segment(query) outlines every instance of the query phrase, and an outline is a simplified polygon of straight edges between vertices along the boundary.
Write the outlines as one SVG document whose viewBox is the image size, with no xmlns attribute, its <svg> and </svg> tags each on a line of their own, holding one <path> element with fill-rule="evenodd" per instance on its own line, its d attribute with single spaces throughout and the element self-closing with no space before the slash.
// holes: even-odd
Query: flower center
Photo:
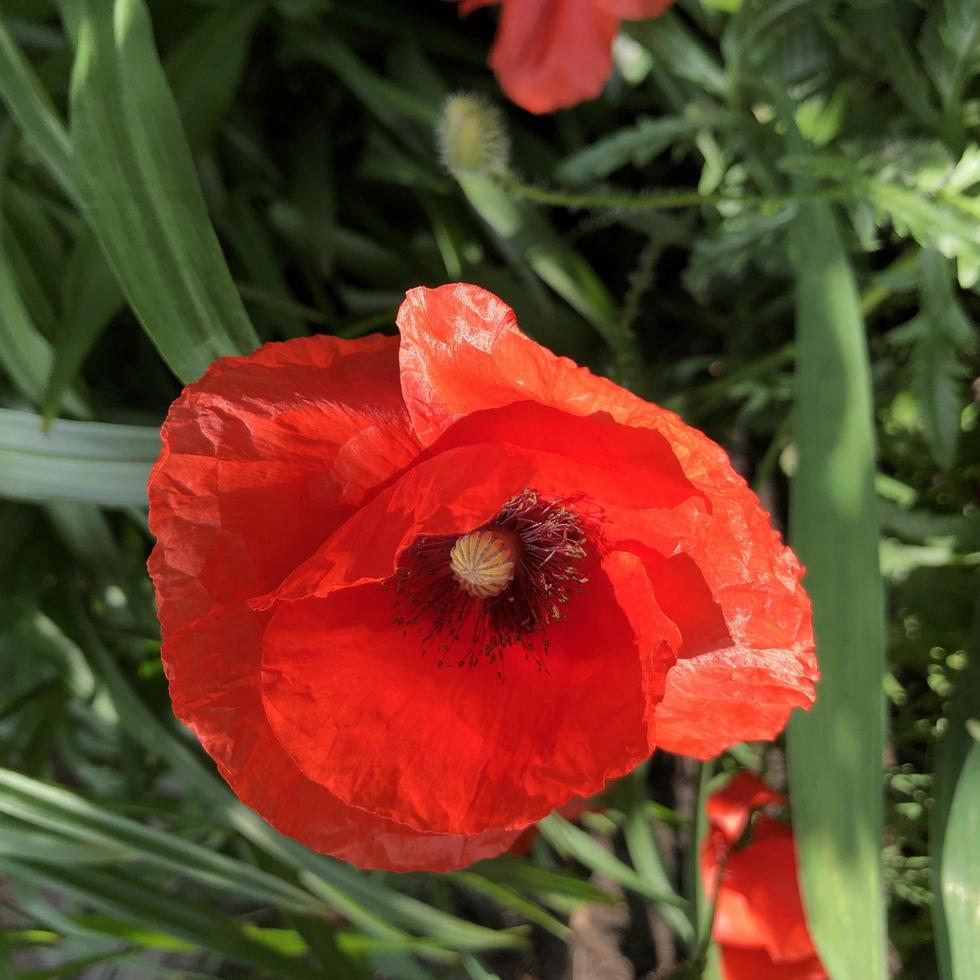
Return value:
<svg viewBox="0 0 980 980">
<path fill-rule="evenodd" d="M 463 535 L 457 539 L 450 552 L 450 565 L 454 576 L 460 588 L 469 595 L 481 599 L 488 599 L 498 596 L 509 588 L 514 578 L 515 560 L 517 551 L 515 536 L 511 533 L 493 527 Z"/>
<path fill-rule="evenodd" d="M 475 667 L 482 659 L 498 663 L 498 675 L 502 677 L 501 663 L 505 649 L 519 644 L 544 670 L 543 658 L 549 647 L 545 629 L 563 618 L 566 606 L 587 581 L 581 567 L 586 556 L 587 541 L 581 514 L 560 500 L 544 500 L 534 489 L 526 489 L 505 503 L 491 522 L 463 535 L 421 536 L 405 552 L 393 582 L 397 594 L 395 623 L 407 634 L 410 628 L 421 636 L 423 653 L 436 646 L 439 654 L 437 666 Z"/>
</svg>

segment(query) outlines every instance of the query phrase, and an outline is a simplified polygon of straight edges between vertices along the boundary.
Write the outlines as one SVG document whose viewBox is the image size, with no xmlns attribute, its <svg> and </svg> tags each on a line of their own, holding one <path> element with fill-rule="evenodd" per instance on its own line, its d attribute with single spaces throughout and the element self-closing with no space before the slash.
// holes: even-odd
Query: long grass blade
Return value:
<svg viewBox="0 0 980 980">
<path fill-rule="evenodd" d="M 884 741 L 883 673 L 883 589 L 878 567 L 878 522 L 874 484 L 875 455 L 868 357 L 854 276 L 829 204 L 816 202 L 800 206 L 790 230 L 796 274 L 797 370 L 795 396 L 795 434 L 800 463 L 792 487 L 791 537 L 807 572 L 806 584 L 813 602 L 817 651 L 822 674 L 815 708 L 794 718 L 789 729 L 789 772 L 803 892 L 812 934 L 829 975 L 842 980 L 873 980 L 885 975 L 884 919 L 880 859 L 883 802 L 881 772 Z"/>
<path fill-rule="evenodd" d="M 935 765 L 934 803 L 930 816 L 930 851 L 934 895 L 933 914 L 936 931 L 937 959 L 942 980 L 980 976 L 980 857 L 976 848 L 980 835 L 980 728 L 977 717 L 980 700 L 980 605 L 979 601 L 975 608 L 972 630 L 967 646 L 968 662 L 956 678 L 956 684 L 946 717 L 946 728 L 937 745 Z"/>
<path fill-rule="evenodd" d="M 151 465 L 160 451 L 157 429 L 119 424 L 59 420 L 52 431 L 45 432 L 41 415 L 0 408 L 0 497 L 37 502 L 66 500 L 83 501 L 109 507 L 144 507 L 146 503 L 146 483 Z"/>
<path fill-rule="evenodd" d="M 137 316 L 170 368 L 184 382 L 198 378 L 211 361 L 222 355 L 248 353 L 259 343 L 236 291 L 208 216 L 176 105 L 155 51 L 149 18 L 142 0 L 84 0 L 78 28 L 78 44 L 71 89 L 71 127 L 79 191 L 86 213 Z"/>
</svg>

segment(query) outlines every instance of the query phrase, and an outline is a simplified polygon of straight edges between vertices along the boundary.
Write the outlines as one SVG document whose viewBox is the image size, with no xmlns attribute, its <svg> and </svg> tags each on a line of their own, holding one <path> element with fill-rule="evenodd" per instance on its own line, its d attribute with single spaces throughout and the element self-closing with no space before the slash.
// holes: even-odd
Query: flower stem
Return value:
<svg viewBox="0 0 980 980">
<path fill-rule="evenodd" d="M 777 207 L 809 200 L 836 200 L 846 195 L 846 188 L 826 188 L 787 194 L 754 195 L 739 196 L 731 194 L 702 194 L 695 189 L 681 188 L 649 190 L 637 192 L 621 191 L 578 192 L 560 188 L 549 188 L 528 184 L 509 174 L 498 173 L 492 178 L 500 187 L 514 196 L 545 205 L 574 209 L 649 210 L 672 210 L 695 207 L 735 204 L 752 207 Z"/>
</svg>

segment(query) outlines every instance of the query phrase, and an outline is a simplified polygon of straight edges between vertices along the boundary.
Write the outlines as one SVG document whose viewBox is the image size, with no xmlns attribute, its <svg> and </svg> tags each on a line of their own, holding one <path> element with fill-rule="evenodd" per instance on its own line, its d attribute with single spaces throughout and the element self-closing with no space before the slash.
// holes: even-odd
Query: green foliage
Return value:
<svg viewBox="0 0 980 980">
<path fill-rule="evenodd" d="M 0 972 L 22 976 L 301 976 L 426 978 L 561 975 L 597 907 L 631 918 L 619 945 L 645 974 L 676 958 L 676 976 L 718 975 L 709 941 L 712 908 L 696 870 L 711 771 L 657 758 L 615 786 L 581 826 L 549 816 L 531 851 L 444 876 L 365 874 L 283 838 L 236 800 L 170 714 L 148 579 L 145 486 L 167 405 L 218 356 L 318 330 L 350 338 L 387 330 L 407 287 L 459 279 L 486 285 L 515 307 L 523 328 L 542 342 L 676 410 L 724 444 L 785 529 L 792 477 L 792 538 L 809 568 L 824 677 L 817 709 L 792 723 L 788 772 L 813 935 L 835 978 L 867 980 L 884 972 L 883 918 L 903 976 L 963 979 L 976 975 L 976 643 L 965 638 L 980 557 L 976 315 L 980 309 L 980 5 L 973 0 L 679 0 L 663 18 L 626 24 L 614 51 L 619 70 L 600 99 L 552 117 L 532 117 L 507 104 L 485 66 L 496 14 L 488 9 L 459 20 L 456 3 L 299 0 L 5 0 L 0 18 L 0 692 Z M 453 176 L 439 162 L 434 132 L 445 98 L 476 91 L 497 127 L 493 166 Z M 778 781 L 782 750 L 738 747 L 714 768 L 766 762 Z"/>
</svg>

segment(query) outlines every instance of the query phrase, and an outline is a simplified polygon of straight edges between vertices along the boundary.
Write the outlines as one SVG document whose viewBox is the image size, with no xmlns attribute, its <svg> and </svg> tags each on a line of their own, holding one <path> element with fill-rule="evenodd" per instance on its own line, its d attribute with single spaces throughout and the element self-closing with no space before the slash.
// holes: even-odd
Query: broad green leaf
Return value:
<svg viewBox="0 0 980 980">
<path fill-rule="evenodd" d="M 215 357 L 251 352 L 259 343 L 238 296 L 207 213 L 177 109 L 155 51 L 148 14 L 142 0 L 83 0 L 71 90 L 71 127 L 79 192 L 84 210 L 137 316 L 170 368 L 184 383 L 198 378 Z"/>
<path fill-rule="evenodd" d="M 935 897 L 933 905 L 937 955 L 942 980 L 960 980 L 980 975 L 980 860 L 977 853 L 977 842 L 980 838 L 980 606 L 975 607 L 971 633 L 967 644 L 968 662 L 956 677 L 954 690 L 945 719 L 945 729 L 936 746 L 933 808 L 930 812 L 930 851 L 933 888 Z"/>
<path fill-rule="evenodd" d="M 160 450 L 158 430 L 152 428 L 117 424 L 58 420 L 50 432 L 45 432 L 41 415 L 0 408 L 0 496 L 36 502 L 65 500 L 84 501 L 110 507 L 145 506 L 148 473 Z"/>
<path fill-rule="evenodd" d="M 883 805 L 880 773 L 884 746 L 883 675 L 883 596 L 878 564 L 878 523 L 874 485 L 875 453 L 868 358 L 854 277 L 830 205 L 816 202 L 801 205 L 791 225 L 791 245 L 796 273 L 796 371 L 794 432 L 800 464 L 792 484 L 791 539 L 807 571 L 805 583 L 813 602 L 817 654 L 822 675 L 815 706 L 791 719 L 788 741 L 790 785 L 803 891 L 811 933 L 828 972 L 838 980 L 872 980 L 885 976 L 884 911 L 879 861 Z"/>
</svg>

